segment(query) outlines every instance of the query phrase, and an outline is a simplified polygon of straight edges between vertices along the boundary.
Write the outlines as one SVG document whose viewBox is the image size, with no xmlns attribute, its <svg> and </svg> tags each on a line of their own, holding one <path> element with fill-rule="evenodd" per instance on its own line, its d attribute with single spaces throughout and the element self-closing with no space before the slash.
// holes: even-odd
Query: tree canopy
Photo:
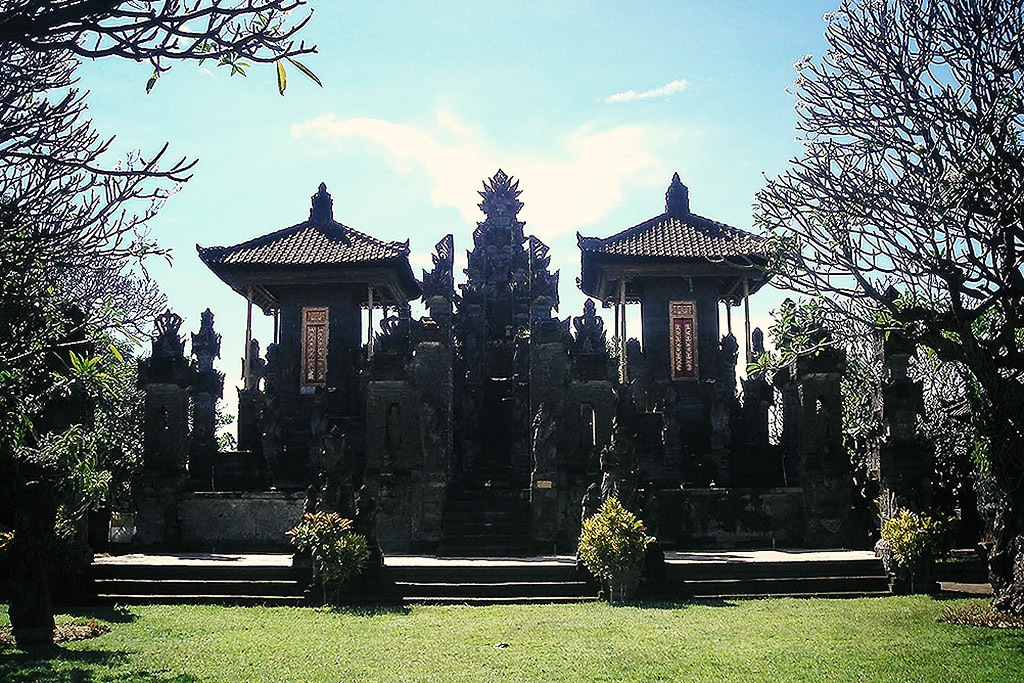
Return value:
<svg viewBox="0 0 1024 683">
<path fill-rule="evenodd" d="M 109 478 L 96 470 L 105 458 L 114 458 L 127 426 L 117 416 L 130 413 L 131 405 L 103 405 L 102 395 L 118 386 L 130 403 L 131 377 L 117 339 L 144 334 L 165 300 L 145 271 L 146 259 L 170 255 L 150 236 L 148 223 L 178 184 L 189 181 L 196 161 L 169 158 L 167 143 L 150 155 L 136 152 L 112 164 L 108 154 L 112 139 L 101 136 L 88 119 L 87 96 L 76 85 L 77 60 L 117 57 L 150 63 L 154 70 L 146 91 L 177 61 L 210 59 L 242 75 L 250 63 L 276 63 L 279 91 L 285 88 L 284 60 L 317 80 L 296 58 L 316 50 L 294 38 L 310 18 L 310 12 L 293 21 L 290 13 L 303 7 L 303 0 L 186 0 L 138 1 L 94 0 L 0 0 L 0 488 L 0 523 L 15 529 L 10 548 L 13 590 L 10 616 L 19 644 L 52 639 L 53 621 L 47 590 L 47 559 L 52 548 L 57 510 L 77 514 L 105 488 Z"/>
<path fill-rule="evenodd" d="M 808 56 L 797 62 L 796 98 L 803 151 L 784 174 L 768 183 L 757 197 L 758 220 L 775 238 L 778 250 L 774 265 L 780 284 L 805 294 L 824 295 L 821 302 L 876 329 L 895 330 L 961 367 L 967 376 L 975 420 L 988 443 L 987 464 L 1007 500 L 990 566 L 1001 607 L 1024 612 L 1024 307 L 1024 137 L 1024 9 L 1019 2 L 996 0 L 859 0 L 844 2 L 837 12 L 826 16 L 828 52 L 820 61 Z"/>
</svg>

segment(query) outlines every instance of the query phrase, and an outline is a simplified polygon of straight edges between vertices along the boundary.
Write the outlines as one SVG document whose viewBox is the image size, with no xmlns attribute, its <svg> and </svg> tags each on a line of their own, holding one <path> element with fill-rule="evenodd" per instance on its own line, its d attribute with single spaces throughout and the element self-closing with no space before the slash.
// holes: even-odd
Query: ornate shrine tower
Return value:
<svg viewBox="0 0 1024 683">
<path fill-rule="evenodd" d="M 473 249 L 468 253 L 467 282 L 462 285 L 455 325 L 456 344 L 461 353 L 456 357 L 455 380 L 455 459 L 457 476 L 469 485 L 490 482 L 516 488 L 529 486 L 530 464 L 530 329 L 535 322 L 550 319 L 552 309 L 558 306 L 558 273 L 549 273 L 548 247 L 534 237 L 524 237 L 524 223 L 516 217 L 522 206 L 518 185 L 500 169 L 479 193 L 483 201 L 478 205 L 486 216 L 473 233 Z"/>
</svg>

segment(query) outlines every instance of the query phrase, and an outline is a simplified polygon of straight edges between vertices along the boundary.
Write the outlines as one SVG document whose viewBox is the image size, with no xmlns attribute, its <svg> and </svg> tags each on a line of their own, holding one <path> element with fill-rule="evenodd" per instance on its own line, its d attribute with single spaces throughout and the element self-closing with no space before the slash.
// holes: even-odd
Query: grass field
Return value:
<svg viewBox="0 0 1024 683">
<path fill-rule="evenodd" d="M 57 646 L 47 654 L 31 654 L 8 648 L 0 652 L 0 680 L 6 683 L 131 681 L 184 683 L 194 681 L 649 681 L 719 680 L 746 681 L 1024 681 L 1024 632 L 938 624 L 944 603 L 921 596 L 848 600 L 772 600 L 615 607 L 604 604 L 473 607 L 423 607 L 333 611 L 296 608 L 232 608 L 201 606 L 147 606 L 122 609 L 85 609 L 71 613 L 73 617 L 111 622 L 112 632 L 97 638 Z M 0 624 L 7 624 L 6 608 L 0 608 Z"/>
</svg>

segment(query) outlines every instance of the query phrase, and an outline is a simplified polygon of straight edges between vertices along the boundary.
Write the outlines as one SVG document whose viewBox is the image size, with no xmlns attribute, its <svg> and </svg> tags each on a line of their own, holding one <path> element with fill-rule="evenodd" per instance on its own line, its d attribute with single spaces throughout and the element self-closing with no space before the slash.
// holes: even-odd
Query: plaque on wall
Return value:
<svg viewBox="0 0 1024 683">
<path fill-rule="evenodd" d="M 698 370 L 696 304 L 692 301 L 673 301 L 669 303 L 670 333 L 670 349 L 671 379 L 676 380 L 694 380 L 698 378 Z"/>
<path fill-rule="evenodd" d="M 328 342 L 328 308 L 302 308 L 302 385 L 308 387 L 326 385 L 326 365 Z"/>
</svg>

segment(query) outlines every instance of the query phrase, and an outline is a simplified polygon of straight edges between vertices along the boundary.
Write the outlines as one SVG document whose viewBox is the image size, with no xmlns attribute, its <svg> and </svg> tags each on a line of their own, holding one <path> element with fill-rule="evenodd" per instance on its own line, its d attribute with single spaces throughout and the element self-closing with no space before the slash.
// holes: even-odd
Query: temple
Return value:
<svg viewBox="0 0 1024 683">
<path fill-rule="evenodd" d="M 145 466 L 140 480 L 137 528 L 142 546 L 201 550 L 278 545 L 303 510 L 332 510 L 352 518 L 384 551 L 469 555 L 523 555 L 573 551 L 583 518 L 612 494 L 643 518 L 665 548 L 841 547 L 853 538 L 849 462 L 841 443 L 839 382 L 844 360 L 837 351 L 801 360 L 770 378 L 753 373 L 736 386 L 740 334 L 748 361 L 763 352 L 763 333 L 750 329 L 748 299 L 766 283 L 767 246 L 761 237 L 692 213 L 687 189 L 675 174 L 666 194 L 664 212 L 608 237 L 577 236 L 582 265 L 576 284 L 588 297 L 580 314 L 559 318 L 559 277 L 544 243 L 525 232 L 519 183 L 500 170 L 480 190 L 482 219 L 473 232 L 463 280 L 456 285 L 453 235 L 436 243 L 432 268 L 416 279 L 409 265 L 409 243 L 383 242 L 336 221 L 331 197 L 321 183 L 306 221 L 236 245 L 197 247 L 201 260 L 248 303 L 247 335 L 238 402 L 238 449 L 218 452 L 212 425 L 224 377 L 212 367 L 221 345 L 208 310 L 186 359 L 177 316 L 165 313 L 139 379 L 147 394 Z M 250 332 L 253 307 L 274 319 L 274 335 L 263 351 Z M 781 397 L 782 434 L 770 440 L 768 415 L 776 393 Z M 628 310 L 640 306 L 640 330 L 627 329 Z M 414 319 L 409 303 L 421 298 L 427 315 Z M 608 331 L 598 305 L 615 321 Z"/>
</svg>

